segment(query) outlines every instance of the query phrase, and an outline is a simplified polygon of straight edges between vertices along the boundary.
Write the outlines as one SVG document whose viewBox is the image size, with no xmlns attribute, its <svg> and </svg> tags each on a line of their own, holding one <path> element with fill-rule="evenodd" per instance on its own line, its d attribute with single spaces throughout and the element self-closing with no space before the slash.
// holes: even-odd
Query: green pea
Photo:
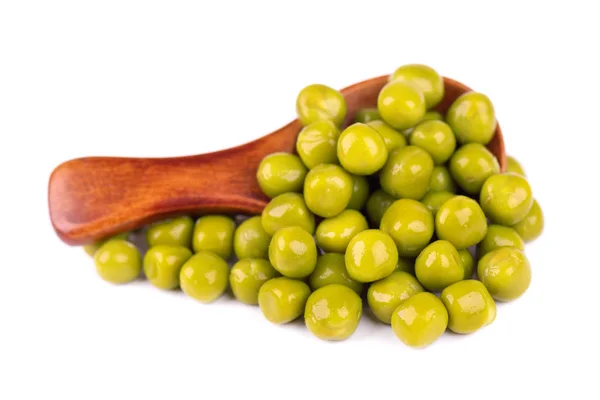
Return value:
<svg viewBox="0 0 600 400">
<path fill-rule="evenodd" d="M 496 249 L 503 247 L 514 247 L 524 251 L 524 244 L 523 240 L 515 230 L 509 227 L 498 225 L 490 225 L 484 238 L 478 245 L 478 255 L 480 257 Z"/>
<path fill-rule="evenodd" d="M 356 175 L 352 175 L 353 184 L 352 195 L 349 202 L 347 206 L 348 209 L 361 210 L 365 205 L 370 193 L 369 192 L 370 190 L 368 181 L 366 177 Z"/>
<path fill-rule="evenodd" d="M 445 331 L 448 325 L 448 313 L 444 305 L 435 295 L 425 292 L 421 292 L 416 294 L 400 304 L 393 313 L 391 321 L 392 329 L 396 336 L 405 344 L 414 348 L 423 348 L 429 346 L 441 336 Z"/>
<path fill-rule="evenodd" d="M 422 198 L 427 192 L 433 171 L 434 165 L 432 158 L 427 152 L 420 148 L 415 146 L 408 146 L 403 148 L 398 149 L 391 153 L 387 161 L 380 174 L 380 182 L 382 189 L 391 195 L 400 198 L 406 198 L 418 200 Z"/>
<path fill-rule="evenodd" d="M 481 144 L 473 143 L 461 147 L 454 153 L 449 162 L 449 169 L 452 177 L 461 188 L 469 194 L 475 194 L 479 193 L 485 180 L 491 176 L 500 172 L 500 167 L 497 159 L 490 151 Z"/>
<path fill-rule="evenodd" d="M 239 225 L 235 231 L 234 238 L 234 250 L 235 254 L 238 259 L 251 258 L 259 258 L 268 259 L 268 248 L 271 238 L 271 236 L 267 234 L 262 225 L 261 216 L 255 216 L 246 220 Z"/>
<path fill-rule="evenodd" d="M 452 155 L 456 147 L 456 139 L 450 127 L 445 122 L 434 120 L 419 123 L 414 129 L 410 136 L 410 144 L 421 148 L 429 153 L 436 165 L 444 164 Z"/>
<path fill-rule="evenodd" d="M 398 251 L 393 240 L 388 234 L 376 229 L 371 229 L 358 233 L 350 242 L 345 253 L 346 267 L 351 278 L 360 282 L 371 282 L 376 281 L 390 275 L 396 268 L 398 261 Z"/>
<path fill-rule="evenodd" d="M 380 135 L 383 139 L 386 147 L 390 154 L 393 150 L 407 146 L 407 140 L 402 133 L 397 131 L 383 121 L 381 120 L 373 120 L 375 121 L 368 122 L 367 125 L 376 130 Z"/>
<path fill-rule="evenodd" d="M 394 311 L 403 301 L 416 294 L 423 291 L 424 289 L 414 276 L 406 272 L 400 271 L 394 271 L 392 274 L 381 280 L 372 283 L 367 292 L 367 300 L 370 308 L 377 319 L 386 324 L 391 324 L 392 316 Z"/>
<path fill-rule="evenodd" d="M 129 236 L 129 232 L 125 232 L 116 235 L 107 239 L 102 240 L 89 244 L 83 246 L 84 251 L 91 257 L 93 257 L 99 248 L 105 243 L 109 240 L 114 239 L 118 239 L 127 240 Z"/>
<path fill-rule="evenodd" d="M 297 152 L 306 167 L 310 169 L 320 164 L 338 164 L 337 151 L 337 143 L 340 133 L 336 125 L 332 121 L 325 120 L 315 122 L 302 129 L 297 138 L 296 147 Z"/>
<path fill-rule="evenodd" d="M 435 231 L 438 238 L 449 241 L 455 247 L 459 250 L 464 249 L 477 244 L 484 238 L 487 232 L 487 220 L 481 208 L 477 202 L 465 196 L 455 196 L 442 204 L 435 216 Z"/>
<path fill-rule="evenodd" d="M 267 281 L 260 287 L 258 295 L 258 303 L 261 310 L 266 319 L 272 323 L 277 324 L 286 324 L 298 318 L 303 314 L 307 300 L 311 292 L 309 287 L 305 282 L 285 277 L 279 277 Z"/>
<path fill-rule="evenodd" d="M 320 248 L 327 252 L 331 252 L 344 253 L 351 239 L 358 233 L 368 229 L 368 225 L 364 216 L 359 212 L 355 210 L 346 210 L 334 217 L 325 219 L 319 224 L 316 230 L 316 241 Z"/>
<path fill-rule="evenodd" d="M 372 193 L 367 201 L 366 208 L 366 212 L 369 220 L 373 227 L 374 226 L 379 227 L 381 219 L 385 212 L 394 201 L 397 199 L 380 189 L 378 189 Z"/>
<path fill-rule="evenodd" d="M 353 181 L 351 176 L 339 166 L 331 164 L 321 164 L 308 171 L 304 185 L 304 197 L 307 207 L 315 214 L 325 218 L 332 217 L 343 211 L 347 206 L 352 196 L 353 188 Z"/>
<path fill-rule="evenodd" d="M 432 238 L 434 231 L 434 221 L 431 212 L 422 204 L 416 200 L 408 199 L 401 199 L 394 202 L 386 211 L 381 220 L 380 229 L 391 236 L 397 246 L 399 255 L 405 257 L 415 257 L 425 248 Z"/>
<path fill-rule="evenodd" d="M 307 172 L 306 168 L 298 156 L 291 154 L 282 152 L 278 152 L 266 156 L 259 165 L 256 175 L 258 183 L 261 189 L 269 198 L 273 198 L 281 194 L 289 192 L 301 192 Z"/>
<path fill-rule="evenodd" d="M 309 276 L 313 271 L 316 265 L 317 259 L 317 249 L 313 236 L 299 227 L 293 226 L 280 229 L 274 235 L 269 246 L 269 259 L 274 268 L 284 276 L 292 278 L 303 278 Z"/>
<path fill-rule="evenodd" d="M 483 94 L 474 92 L 467 92 L 458 97 L 452 104 L 448 110 L 446 118 L 456 137 L 459 143 L 478 143 L 485 145 L 490 142 L 496 129 L 497 123 L 494 108 L 489 98 Z"/>
<path fill-rule="evenodd" d="M 393 128 L 399 130 L 403 130 L 414 126 L 424 117 L 426 110 L 426 101 L 422 91 L 412 82 L 396 81 L 392 81 L 384 86 L 379 93 L 377 103 L 379 112 L 383 120 Z"/>
<path fill-rule="evenodd" d="M 519 175 L 507 173 L 490 176 L 482 186 L 479 199 L 482 208 L 486 215 L 493 221 L 499 224 L 506 225 L 513 225 L 524 219 L 530 211 L 533 204 L 533 197 L 531 188 L 526 179 Z"/>
<path fill-rule="evenodd" d="M 522 296 L 529 287 L 531 280 L 531 268 L 528 260 L 522 250 L 512 247 L 502 247 L 488 253 L 479 260 L 478 267 L 478 276 L 489 292 L 494 299 L 505 302 L 514 300 Z"/>
<path fill-rule="evenodd" d="M 470 334 L 490 324 L 495 320 L 496 314 L 496 305 L 485 286 L 480 281 L 468 279 L 460 281 L 445 288 L 442 292 L 440 297 L 448 312 L 448 328 L 454 332 L 460 334 Z"/>
<path fill-rule="evenodd" d="M 460 258 L 461 264 L 464 270 L 464 279 L 471 279 L 474 271 L 474 259 L 469 250 L 467 249 L 463 249 L 458 251 L 458 252 Z"/>
<path fill-rule="evenodd" d="M 306 326 L 311 333 L 322 340 L 338 341 L 347 339 L 356 331 L 362 314 L 362 300 L 354 291 L 346 286 L 337 284 L 331 284 L 316 290 L 310 296 L 307 301 L 304 314 Z"/>
<path fill-rule="evenodd" d="M 122 284 L 130 282 L 136 279 L 140 274 L 142 267 L 142 261 L 140 253 L 134 245 L 122 239 L 112 239 L 107 241 L 95 252 L 94 257 L 95 264 L 98 275 L 105 281 L 115 284 Z"/>
<path fill-rule="evenodd" d="M 506 172 L 514 173 L 521 176 L 526 177 L 526 174 L 523 168 L 519 162 L 514 157 L 506 155 Z"/>
<path fill-rule="evenodd" d="M 428 66 L 420 64 L 408 64 L 400 67 L 390 76 L 389 81 L 399 81 L 413 83 L 423 93 L 427 109 L 434 107 L 441 102 L 444 95 L 444 84 L 443 79 L 435 70 Z"/>
<path fill-rule="evenodd" d="M 340 135 L 337 146 L 337 152 L 338 158 L 342 166 L 349 172 L 356 175 L 368 175 L 373 174 L 383 167 L 388 157 L 388 152 L 384 140 L 376 130 L 365 124 L 360 123 L 356 123 L 346 128 Z"/>
<path fill-rule="evenodd" d="M 225 291 L 228 285 L 229 267 L 226 261 L 221 257 L 215 253 L 208 251 L 200 251 L 187 260 L 182 267 L 180 271 L 180 285 L 182 290 L 185 294 L 202 303 L 211 303 L 218 299 Z"/>
<path fill-rule="evenodd" d="M 309 278 L 309 282 L 312 289 L 316 290 L 322 287 L 332 284 L 340 284 L 348 287 L 353 290 L 358 294 L 362 293 L 363 287 L 364 287 L 363 283 L 353 280 L 346 269 L 344 255 L 335 253 L 327 253 L 318 257 L 315 269 L 311 274 Z"/>
<path fill-rule="evenodd" d="M 530 210 L 527 214 L 524 219 L 512 226 L 525 242 L 529 242 L 533 241 L 539 237 L 543 231 L 544 225 L 544 218 L 542 210 L 538 202 L 534 199 Z"/>
<path fill-rule="evenodd" d="M 186 247 L 191 248 L 192 244 L 192 239 L 194 226 L 194 222 L 192 218 L 188 216 L 181 216 L 154 223 L 149 226 L 146 234 L 147 242 L 150 247 L 161 245 L 183 246 Z"/>
<path fill-rule="evenodd" d="M 368 123 L 375 120 L 379 120 L 381 118 L 379 112 L 377 108 L 363 108 L 356 113 L 354 120 L 354 122 L 364 123 Z"/>
<path fill-rule="evenodd" d="M 193 248 L 194 252 L 207 251 L 213 252 L 223 258 L 228 259 L 232 256 L 233 250 L 233 238 L 235 227 L 234 221 L 229 217 L 217 215 L 210 215 L 199 218 L 196 222 L 193 235 Z"/>
<path fill-rule="evenodd" d="M 261 217 L 262 226 L 267 234 L 272 236 L 278 230 L 285 227 L 294 226 L 301 227 L 309 233 L 313 234 L 315 230 L 315 218 L 306 205 L 302 195 L 295 193 L 285 193 L 272 199 L 263 210 Z"/>
<path fill-rule="evenodd" d="M 433 170 L 429 184 L 429 191 L 443 191 L 452 193 L 456 193 L 457 190 L 455 182 L 454 182 L 448 169 L 444 166 L 434 166 Z"/>
<path fill-rule="evenodd" d="M 448 286 L 454 283 L 464 279 L 465 272 L 459 255 L 457 250 L 450 242 L 443 240 L 438 240 L 428 245 L 418 256 L 415 263 L 415 268 L 416 276 L 420 283 L 430 291 L 439 292 Z"/>
<path fill-rule="evenodd" d="M 301 90 L 297 98 L 296 105 L 297 116 L 301 123 L 305 126 L 318 121 L 327 120 L 332 121 L 336 126 L 340 126 L 345 119 L 347 110 L 345 98 L 339 91 L 322 84 L 314 84 L 308 86 Z"/>
<path fill-rule="evenodd" d="M 175 289 L 179 287 L 179 283 L 180 271 L 184 263 L 192 256 L 192 252 L 187 247 L 175 245 L 157 245 L 149 249 L 146 253 L 143 260 L 143 267 L 145 275 L 149 282 L 154 286 L 160 289 L 167 290 Z"/>
<path fill-rule="evenodd" d="M 229 275 L 229 283 L 235 298 L 244 304 L 253 305 L 258 305 L 258 294 L 261 287 L 267 281 L 280 275 L 267 260 L 258 258 L 246 258 L 248 259 L 239 260 L 232 268 Z"/>
<path fill-rule="evenodd" d="M 456 194 L 444 191 L 435 192 L 437 191 L 429 191 L 421 201 L 421 203 L 425 205 L 428 209 L 435 217 L 440 207 L 448 200 L 454 197 Z"/>
</svg>

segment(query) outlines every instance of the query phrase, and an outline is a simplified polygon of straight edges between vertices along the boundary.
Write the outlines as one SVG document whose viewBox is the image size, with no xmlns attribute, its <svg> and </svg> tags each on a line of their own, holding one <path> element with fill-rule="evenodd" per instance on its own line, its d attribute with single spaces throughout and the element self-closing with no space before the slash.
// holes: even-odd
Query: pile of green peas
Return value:
<svg viewBox="0 0 600 400">
<path fill-rule="evenodd" d="M 542 235 L 544 217 L 519 162 L 508 155 L 506 172 L 501 173 L 497 158 L 485 147 L 493 137 L 497 124 L 493 105 L 486 95 L 469 91 L 455 100 L 445 116 L 434 110 L 444 96 L 444 80 L 434 69 L 417 63 L 399 67 L 379 93 L 377 107 L 359 110 L 350 126 L 342 126 L 348 115 L 343 94 L 323 84 L 309 85 L 299 93 L 296 104 L 297 116 L 303 127 L 297 138 L 296 153 L 274 153 L 262 159 L 256 174 L 260 189 L 271 199 L 260 216 L 249 217 L 239 224 L 226 215 L 205 215 L 196 220 L 184 215 L 153 224 L 145 229 L 149 250 L 143 255 L 123 234 L 85 248 L 94 258 L 97 271 L 102 279 L 117 284 L 133 281 L 143 273 L 150 283 L 163 291 L 179 289 L 201 303 L 212 303 L 229 289 L 236 299 L 248 305 L 258 305 L 268 322 L 284 325 L 303 316 L 308 330 L 322 340 L 346 340 L 356 331 L 366 304 L 376 319 L 390 326 L 397 337 L 408 346 L 422 349 L 437 340 L 447 329 L 460 334 L 471 334 L 495 321 L 496 303 L 516 300 L 530 287 L 531 268 L 523 246 Z"/>
</svg>

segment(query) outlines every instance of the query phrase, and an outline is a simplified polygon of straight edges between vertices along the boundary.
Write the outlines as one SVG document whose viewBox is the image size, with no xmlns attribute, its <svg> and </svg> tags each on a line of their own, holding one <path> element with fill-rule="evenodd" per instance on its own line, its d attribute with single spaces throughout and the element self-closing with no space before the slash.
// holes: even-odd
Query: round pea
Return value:
<svg viewBox="0 0 600 400">
<path fill-rule="evenodd" d="M 234 221 L 230 217 L 217 215 L 210 215 L 199 218 L 196 222 L 193 235 L 193 248 L 194 252 L 207 251 L 213 252 L 226 260 L 231 257 L 233 252 L 233 238 L 235 227 Z"/>
<path fill-rule="evenodd" d="M 384 121 L 392 127 L 398 130 L 402 130 L 413 127 L 422 119 L 426 111 L 426 102 L 422 91 L 413 82 L 397 81 L 392 81 L 384 86 L 379 93 L 377 103 L 378 109 L 383 121 Z"/>
<path fill-rule="evenodd" d="M 524 244 L 523 240 L 516 231 L 512 228 L 500 225 L 489 225 L 486 235 L 482 241 L 478 245 L 478 255 L 480 257 L 492 251 L 502 247 L 514 247 L 524 251 Z"/>
<path fill-rule="evenodd" d="M 372 283 L 367 292 L 367 300 L 370 308 L 377 319 L 386 324 L 391 324 L 392 316 L 394 311 L 403 301 L 416 294 L 425 290 L 414 276 L 406 272 L 400 271 L 394 271 L 391 275 L 378 281 Z"/>
<path fill-rule="evenodd" d="M 528 260 L 522 250 L 512 247 L 502 247 L 488 253 L 479 260 L 478 267 L 478 276 L 489 292 L 494 299 L 505 302 L 517 299 L 528 289 L 531 281 L 531 268 Z"/>
<path fill-rule="evenodd" d="M 437 191 L 429 191 L 421 201 L 429 210 L 435 216 L 442 204 L 443 204 L 448 200 L 454 197 L 456 194 L 444 191 L 435 192 Z"/>
<path fill-rule="evenodd" d="M 338 341 L 347 339 L 356 331 L 362 314 L 362 300 L 354 291 L 346 286 L 338 284 L 331 284 L 316 290 L 309 297 L 307 301 L 304 315 L 307 328 L 314 335 L 322 340 Z"/>
<path fill-rule="evenodd" d="M 345 209 L 349 203 L 353 192 L 353 181 L 351 175 L 344 171 L 340 166 L 331 164 L 321 164 L 310 170 L 306 177 L 304 185 L 304 197 L 307 207 L 316 215 L 326 218 L 336 216 Z"/>
<path fill-rule="evenodd" d="M 97 273 L 105 281 L 116 284 L 122 284 L 130 282 L 136 279 L 140 274 L 142 267 L 142 259 L 139 251 L 134 245 L 127 241 L 122 239 L 112 239 L 105 242 L 94 254 L 94 260 Z"/>
<path fill-rule="evenodd" d="M 110 240 L 117 239 L 128 240 L 129 234 L 129 232 L 124 232 L 103 240 L 100 240 L 96 242 L 84 245 L 83 246 L 84 251 L 91 257 L 94 257 L 95 254 L 100 247 L 105 243 Z"/>
<path fill-rule="evenodd" d="M 512 225 L 517 223 L 525 218 L 531 209 L 533 202 L 532 190 L 526 179 L 519 175 L 507 173 L 490 176 L 482 186 L 480 196 L 480 203 L 483 210 L 488 217 L 493 221 L 503 225 Z"/>
<path fill-rule="evenodd" d="M 183 292 L 187 295 L 202 303 L 210 303 L 218 299 L 226 290 L 228 283 L 229 267 L 226 261 L 221 257 L 215 253 L 208 251 L 200 251 L 187 260 L 182 267 L 180 271 L 180 285 Z"/>
<path fill-rule="evenodd" d="M 259 185 L 262 191 L 270 198 L 275 197 L 283 193 L 292 192 L 301 192 L 307 172 L 306 168 L 298 156 L 288 153 L 278 152 L 266 156 L 259 165 L 256 176 Z"/>
<path fill-rule="evenodd" d="M 313 236 L 300 227 L 293 226 L 280 229 L 274 235 L 269 246 L 269 259 L 274 268 L 284 276 L 292 278 L 303 278 L 309 276 L 313 271 L 315 267 L 317 259 L 317 248 Z"/>
<path fill-rule="evenodd" d="M 377 108 L 363 108 L 356 113 L 354 120 L 355 122 L 364 123 L 368 123 L 375 120 L 380 120 L 381 117 Z"/>
<path fill-rule="evenodd" d="M 472 333 L 490 324 L 495 320 L 496 314 L 496 304 L 486 288 L 480 281 L 470 279 L 458 282 L 451 285 L 444 289 L 441 294 L 441 299 L 447 309 L 449 318 L 448 324 L 448 328 L 456 333 L 463 334 L 467 334 Z"/>
<path fill-rule="evenodd" d="M 367 178 L 363 176 L 352 175 L 353 185 L 352 191 L 352 195 L 349 202 L 347 206 L 348 209 L 360 210 L 364 207 L 367 200 L 369 196 L 369 184 Z"/>
<path fill-rule="evenodd" d="M 176 245 L 157 245 L 149 249 L 146 253 L 143 259 L 143 268 L 145 276 L 152 285 L 160 289 L 169 290 L 175 289 L 179 287 L 179 283 L 180 271 L 184 263 L 192 256 L 192 252 L 187 247 Z"/>
<path fill-rule="evenodd" d="M 500 172 L 500 166 L 495 156 L 486 148 L 480 144 L 472 143 L 461 147 L 454 154 L 451 158 L 449 164 L 449 169 L 452 177 L 464 191 L 470 194 L 478 194 L 485 180 L 491 176 Z"/>
<path fill-rule="evenodd" d="M 298 118 L 303 125 L 306 126 L 314 122 L 325 120 L 331 121 L 338 126 L 342 124 L 346 116 L 347 108 L 345 99 L 339 91 L 325 85 L 319 84 L 313 84 L 302 89 L 299 94 L 296 101 L 296 110 Z"/>
<path fill-rule="evenodd" d="M 428 245 L 419 255 L 416 260 L 415 267 L 416 276 L 420 283 L 430 291 L 439 292 L 448 286 L 464 279 L 465 272 L 459 255 L 457 250 L 450 242 L 443 240 L 438 240 Z"/>
<path fill-rule="evenodd" d="M 320 248 L 327 252 L 331 252 L 344 253 L 351 239 L 358 233 L 368 229 L 368 224 L 364 216 L 359 212 L 355 210 L 346 210 L 334 217 L 325 219 L 319 224 L 316 230 L 316 241 Z"/>
<path fill-rule="evenodd" d="M 458 252 L 460 258 L 461 264 L 464 270 L 464 279 L 471 279 L 474 271 L 474 259 L 469 250 L 467 249 L 463 249 L 458 251 Z"/>
<path fill-rule="evenodd" d="M 194 226 L 194 222 L 192 218 L 188 216 L 181 216 L 174 218 L 165 220 L 152 224 L 149 226 L 146 234 L 147 242 L 150 247 L 161 245 L 183 246 L 191 249 Z"/>
<path fill-rule="evenodd" d="M 434 342 L 445 332 L 448 325 L 448 313 L 444 305 L 434 294 L 423 292 L 414 295 L 403 302 L 394 310 L 391 320 L 392 329 L 397 337 L 405 344 L 414 348 L 423 348 L 429 346 Z"/>
<path fill-rule="evenodd" d="M 440 121 L 444 121 L 444 117 L 443 116 L 440 112 L 431 110 L 427 112 L 426 112 L 420 122 L 435 120 Z"/>
<path fill-rule="evenodd" d="M 506 155 L 506 172 L 514 173 L 521 176 L 526 177 L 526 174 L 523 168 L 519 162 L 514 157 Z"/>
<path fill-rule="evenodd" d="M 544 226 L 544 218 L 542 210 L 538 202 L 534 199 L 530 210 L 527 214 L 524 219 L 512 226 L 512 227 L 522 238 L 526 242 L 531 242 L 538 238 L 542 233 Z"/>
<path fill-rule="evenodd" d="M 337 145 L 337 155 L 341 164 L 348 172 L 358 175 L 369 175 L 374 173 L 381 169 L 387 160 L 388 154 L 387 148 L 382 137 L 376 130 L 365 124 L 360 123 L 356 123 L 346 128 L 340 135 Z"/>
<path fill-rule="evenodd" d="M 435 231 L 438 238 L 449 241 L 452 245 L 458 249 L 464 249 L 477 244 L 484 238 L 487 232 L 487 221 L 484 213 L 477 202 L 465 196 L 459 195 L 448 200 L 441 205 L 435 217 Z"/>
<path fill-rule="evenodd" d="M 268 248 L 271 238 L 271 236 L 267 234 L 262 225 L 261 216 L 255 216 L 246 220 L 239 225 L 235 231 L 234 236 L 234 253 L 238 259 L 251 258 L 259 258 L 268 259 Z"/>
<path fill-rule="evenodd" d="M 375 121 L 368 122 L 367 125 L 376 130 L 380 135 L 383 139 L 386 147 L 389 153 L 398 148 L 401 148 L 407 146 L 407 140 L 403 134 L 397 131 L 383 121 L 381 120 L 373 120 Z"/>
<path fill-rule="evenodd" d="M 272 199 L 263 210 L 261 217 L 261 223 L 266 233 L 271 236 L 278 230 L 285 227 L 294 226 L 300 227 L 312 235 L 315 230 L 315 218 L 306 205 L 302 195 L 295 193 L 285 193 Z"/>
<path fill-rule="evenodd" d="M 396 81 L 409 82 L 415 84 L 424 95 L 426 108 L 429 109 L 440 103 L 444 95 L 444 83 L 442 78 L 435 70 L 428 66 L 420 64 L 408 64 L 400 67 L 390 76 L 389 81 Z"/>
<path fill-rule="evenodd" d="M 309 287 L 305 282 L 284 277 L 279 277 L 266 281 L 260 288 L 258 294 L 258 304 L 265 318 L 272 323 L 277 324 L 286 324 L 298 318 L 303 314 L 307 300 L 311 292 Z"/>
<path fill-rule="evenodd" d="M 264 283 L 273 278 L 280 276 L 278 273 L 267 260 L 258 258 L 248 258 L 239 261 L 231 268 L 229 276 L 229 283 L 235 298 L 241 302 L 250 305 L 258 305 L 258 296 L 259 290 Z"/>
<path fill-rule="evenodd" d="M 340 284 L 348 287 L 353 290 L 358 294 L 362 293 L 363 287 L 363 283 L 353 280 L 348 273 L 345 264 L 345 259 L 343 254 L 331 253 L 327 253 L 318 257 L 316 266 L 309 278 L 309 283 L 312 289 L 316 290 L 322 287 L 332 284 Z"/>
<path fill-rule="evenodd" d="M 452 193 L 456 193 L 457 189 L 448 169 L 444 166 L 435 166 L 432 173 L 429 185 L 429 191 L 444 191 Z"/>
<path fill-rule="evenodd" d="M 399 256 L 406 257 L 415 257 L 425 248 L 432 238 L 434 231 L 434 220 L 431 212 L 421 203 L 415 200 L 409 199 L 401 199 L 394 202 L 385 212 L 381 220 L 380 229 L 389 235 L 394 241 L 398 249 Z"/>
<path fill-rule="evenodd" d="M 296 150 L 302 161 L 309 169 L 323 163 L 330 164 L 338 164 L 337 151 L 337 142 L 340 132 L 336 125 L 331 121 L 325 120 L 312 123 L 301 130 L 298 136 L 296 144 Z"/>
<path fill-rule="evenodd" d="M 421 148 L 428 152 L 432 158 L 435 164 L 439 165 L 445 163 L 452 155 L 456 147 L 456 139 L 450 127 L 445 122 L 434 120 L 419 123 L 414 129 L 410 136 L 410 144 Z"/>
<path fill-rule="evenodd" d="M 371 282 L 376 281 L 390 275 L 396 268 L 398 261 L 398 251 L 393 240 L 388 234 L 376 229 L 371 229 L 359 233 L 353 237 L 348 246 L 345 255 L 346 267 L 351 278 L 360 282 Z"/>
<path fill-rule="evenodd" d="M 368 218 L 370 222 L 373 226 L 379 227 L 382 217 L 387 209 L 397 199 L 380 189 L 378 189 L 372 193 L 367 201 L 366 207 L 366 211 Z"/>
<path fill-rule="evenodd" d="M 400 198 L 408 198 L 418 200 L 422 198 L 427 192 L 433 171 L 434 165 L 432 158 L 425 150 L 415 146 L 409 146 L 398 149 L 391 153 L 387 161 L 380 174 L 380 183 L 383 190 L 393 196 Z"/>
<path fill-rule="evenodd" d="M 454 132 L 459 143 L 478 143 L 485 145 L 490 142 L 495 132 L 497 123 L 494 108 L 489 98 L 483 94 L 475 92 L 468 92 L 460 96 L 453 102 L 448 111 L 446 117 L 448 123 Z"/>
</svg>

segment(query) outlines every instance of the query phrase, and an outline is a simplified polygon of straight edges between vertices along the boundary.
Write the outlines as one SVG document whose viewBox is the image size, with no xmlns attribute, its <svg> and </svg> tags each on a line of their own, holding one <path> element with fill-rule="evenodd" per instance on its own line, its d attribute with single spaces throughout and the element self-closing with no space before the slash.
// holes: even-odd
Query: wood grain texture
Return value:
<svg viewBox="0 0 600 400">
<path fill-rule="evenodd" d="M 93 157 L 70 160 L 58 166 L 51 174 L 48 186 L 48 203 L 51 222 L 60 239 L 71 245 L 81 245 L 121 232 L 136 229 L 165 217 L 181 214 L 226 213 L 259 214 L 268 201 L 256 183 L 256 170 L 263 157 L 277 151 L 294 152 L 296 137 L 301 128 L 299 121 L 295 120 L 277 131 L 253 142 L 222 151 L 186 157 L 168 158 L 127 158 Z M 388 76 L 381 76 L 351 86 L 342 90 L 347 102 L 348 115 L 345 124 L 351 123 L 356 112 L 362 108 L 375 106 L 378 94 L 387 81 Z M 445 77 L 445 97 L 436 109 L 444 114 L 452 102 L 461 94 L 472 89 Z M 504 170 L 506 163 L 502 133 L 499 125 L 494 138 L 488 147 L 495 154 Z"/>
</svg>

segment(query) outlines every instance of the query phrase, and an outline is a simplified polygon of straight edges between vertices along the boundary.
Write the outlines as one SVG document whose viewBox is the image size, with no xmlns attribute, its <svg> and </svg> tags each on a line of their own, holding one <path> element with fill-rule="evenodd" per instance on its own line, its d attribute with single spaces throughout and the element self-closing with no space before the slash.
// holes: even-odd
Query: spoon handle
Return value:
<svg viewBox="0 0 600 400">
<path fill-rule="evenodd" d="M 78 245 L 87 243 L 122 232 L 137 229 L 149 223 L 175 214 L 230 213 L 256 214 L 261 212 L 268 200 L 257 185 L 255 175 L 257 167 L 264 156 L 275 151 L 293 151 L 298 126 L 293 122 L 278 131 L 251 143 L 218 152 L 185 157 L 169 158 L 135 158 L 93 157 L 70 160 L 58 166 L 50 176 L 48 188 L 48 200 L 51 222 L 58 236 L 67 244 Z"/>
</svg>

